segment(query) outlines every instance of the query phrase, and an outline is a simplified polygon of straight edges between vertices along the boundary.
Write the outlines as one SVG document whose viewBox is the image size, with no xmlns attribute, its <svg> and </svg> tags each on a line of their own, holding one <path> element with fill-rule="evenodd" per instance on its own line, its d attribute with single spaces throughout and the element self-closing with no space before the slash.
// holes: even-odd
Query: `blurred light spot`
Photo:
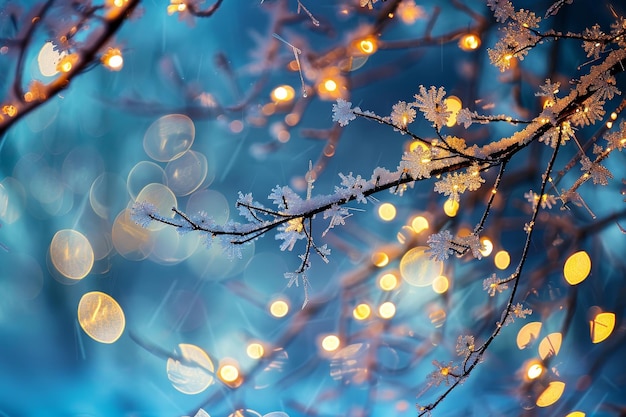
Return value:
<svg viewBox="0 0 626 417">
<path fill-rule="evenodd" d="M 494 257 L 494 263 L 497 268 L 503 270 L 507 268 L 510 264 L 510 256 L 508 252 L 504 250 L 501 250 L 496 253 Z"/>
<path fill-rule="evenodd" d="M 228 417 L 263 417 L 259 413 L 253 410 L 249 409 L 238 409 L 229 415 Z"/>
<path fill-rule="evenodd" d="M 444 204 L 443 209 L 444 209 L 444 213 L 449 217 L 455 217 L 457 214 L 459 208 L 459 204 L 456 200 L 452 199 L 448 199 Z"/>
<path fill-rule="evenodd" d="M 423 150 L 429 150 L 429 148 L 424 142 L 417 140 L 413 140 L 409 145 L 408 151 L 411 152 L 415 151 L 418 147 L 422 149 Z"/>
<path fill-rule="evenodd" d="M 321 345 L 324 350 L 328 352 L 330 352 L 334 351 L 338 349 L 340 345 L 340 339 L 335 335 L 326 335 L 322 340 Z"/>
<path fill-rule="evenodd" d="M 98 176 L 93 182 L 89 190 L 89 202 L 94 212 L 100 217 L 104 219 L 112 219 L 115 214 L 124 207 L 127 201 L 126 190 L 126 185 L 122 178 L 115 174 L 105 172 Z"/>
<path fill-rule="evenodd" d="M 288 311 L 289 311 L 289 307 L 288 303 L 283 300 L 276 300 L 271 303 L 270 308 L 270 312 L 274 317 L 281 318 L 287 315 Z"/>
<path fill-rule="evenodd" d="M 356 40 L 355 44 L 359 52 L 360 52 L 366 55 L 370 55 L 376 52 L 378 47 L 377 43 L 377 39 L 373 36 L 369 36 L 365 38 L 357 41 Z"/>
<path fill-rule="evenodd" d="M 390 273 L 386 273 L 380 277 L 378 283 L 380 288 L 384 291 L 391 291 L 397 287 L 398 285 L 398 279 L 395 274 Z"/>
<path fill-rule="evenodd" d="M 540 331 L 542 327 L 542 322 L 530 322 L 523 326 L 518 332 L 516 341 L 519 349 L 524 349 L 538 339 Z"/>
<path fill-rule="evenodd" d="M 203 189 L 192 194 L 187 201 L 186 208 L 185 207 L 187 213 L 197 213 L 204 211 L 210 214 L 217 225 L 224 225 L 228 220 L 230 213 L 229 203 L 224 195 L 218 191 L 215 190 Z"/>
<path fill-rule="evenodd" d="M 419 6 L 412 0 L 404 0 L 397 6 L 397 13 L 404 24 L 410 25 L 417 21 L 417 20 L 425 17 L 425 12 L 423 8 Z"/>
<path fill-rule="evenodd" d="M 404 254 L 400 262 L 400 273 L 402 277 L 408 284 L 419 287 L 430 286 L 435 278 L 443 274 L 443 262 L 432 259 L 426 251 L 430 248 L 422 245 L 411 249 Z"/>
<path fill-rule="evenodd" d="M 483 247 L 479 251 L 483 257 L 487 257 L 488 256 L 492 253 L 493 249 L 493 244 L 490 239 L 486 237 L 481 237 L 480 241 Z"/>
<path fill-rule="evenodd" d="M 239 370 L 237 366 L 233 364 L 228 363 L 221 366 L 218 371 L 218 376 L 223 382 L 228 383 L 232 383 L 237 381 L 240 377 Z"/>
<path fill-rule="evenodd" d="M 161 162 L 168 162 L 179 157 L 190 148 L 194 141 L 195 137 L 195 127 L 192 120 L 185 115 L 179 114 L 171 114 L 162 117 L 153 122 L 145 132 L 143 140 L 143 146 L 147 155 L 154 160 Z"/>
<path fill-rule="evenodd" d="M 167 181 L 164 170 L 160 166 L 153 162 L 149 161 L 140 161 L 131 169 L 127 177 L 126 185 L 128 192 L 133 200 L 134 200 L 144 187 L 151 183 L 166 183 Z"/>
<path fill-rule="evenodd" d="M 94 260 L 94 254 L 90 243 L 84 235 L 77 231 L 68 229 L 64 229 L 59 231 L 54 235 L 50 245 L 50 254 L 51 260 L 56 270 L 64 276 L 70 279 L 79 280 L 85 277 L 91 270 Z"/>
<path fill-rule="evenodd" d="M 467 51 L 471 51 L 476 49 L 480 47 L 481 41 L 478 35 L 471 33 L 469 33 L 460 38 L 459 46 L 462 50 Z"/>
<path fill-rule="evenodd" d="M 199 347 L 191 344 L 179 344 L 175 352 L 176 356 L 168 358 L 166 366 L 167 376 L 175 389 L 185 394 L 194 395 L 202 392 L 214 382 L 214 365 L 207 353 Z"/>
<path fill-rule="evenodd" d="M 234 120 L 229 123 L 229 128 L 232 133 L 240 133 L 243 131 L 244 125 L 242 121 L 240 120 Z"/>
<path fill-rule="evenodd" d="M 167 181 L 167 185 L 176 196 L 186 196 L 197 190 L 203 183 L 207 175 L 208 169 L 208 163 L 206 157 L 200 153 L 190 150 L 178 158 L 168 163 L 165 168 L 165 173 Z"/>
<path fill-rule="evenodd" d="M 353 310 L 353 317 L 357 320 L 364 320 L 370 317 L 371 311 L 371 309 L 369 305 L 365 303 L 361 303 L 356 306 Z"/>
<path fill-rule="evenodd" d="M 136 201 L 139 202 L 148 202 L 153 204 L 162 216 L 173 218 L 175 214 L 172 210 L 173 207 L 177 207 L 177 199 L 173 192 L 165 185 L 156 183 L 152 183 L 144 187 L 137 196 Z M 152 231 L 163 229 L 166 225 L 159 222 L 152 222 L 145 228 Z"/>
<path fill-rule="evenodd" d="M 531 361 L 526 368 L 526 376 L 529 380 L 533 380 L 537 378 L 542 375 L 544 369 L 541 363 L 537 361 Z"/>
<path fill-rule="evenodd" d="M 389 319 L 395 316 L 396 311 L 396 307 L 394 303 L 393 303 L 389 301 L 382 303 L 379 307 L 379 316 L 384 319 Z"/>
<path fill-rule="evenodd" d="M 404 225 L 406 226 L 402 226 L 401 230 L 397 233 L 397 239 L 399 243 L 403 245 L 410 241 L 414 236 L 415 232 L 413 228 L 410 226 Z"/>
<path fill-rule="evenodd" d="M 560 332 L 555 332 L 548 335 L 542 339 L 539 345 L 538 350 L 539 355 L 542 360 L 550 357 L 555 356 L 559 353 L 562 341 L 562 336 Z"/>
<path fill-rule="evenodd" d="M 16 179 L 12 177 L 5 177 L 0 183 L 0 220 L 2 223 L 9 224 L 13 223 L 21 217 L 26 197 L 26 192 L 20 182 Z"/>
<path fill-rule="evenodd" d="M 428 221 L 425 217 L 421 216 L 417 216 L 412 220 L 411 225 L 412 229 L 413 228 L 416 233 L 419 233 L 429 228 L 429 223 Z"/>
<path fill-rule="evenodd" d="M 248 344 L 248 345 L 246 349 L 247 356 L 253 359 L 258 359 L 262 358 L 264 354 L 264 349 L 263 347 L 260 343 L 255 342 Z"/>
<path fill-rule="evenodd" d="M 584 251 L 580 251 L 569 256 L 564 265 L 563 271 L 565 279 L 570 285 L 576 285 L 578 284 L 587 278 L 591 270 L 591 260 L 588 254 Z"/>
<path fill-rule="evenodd" d="M 123 67 L 124 62 L 122 54 L 119 48 L 108 48 L 104 55 L 101 57 L 101 61 L 104 65 L 104 66 L 113 71 L 120 71 Z"/>
<path fill-rule="evenodd" d="M 379 206 L 378 210 L 378 214 L 381 219 L 385 221 L 389 221 L 393 220 L 396 216 L 396 209 L 394 205 L 390 203 L 384 203 Z"/>
<path fill-rule="evenodd" d="M 271 92 L 270 96 L 272 101 L 282 103 L 288 102 L 292 101 L 295 96 L 295 90 L 289 85 L 282 85 L 277 87 Z"/>
<path fill-rule="evenodd" d="M 592 343 L 599 343 L 603 341 L 609 337 L 613 331 L 615 326 L 616 321 L 616 317 L 614 313 L 608 312 L 604 312 L 596 315 L 594 319 L 590 321 L 590 330 Z"/>
<path fill-rule="evenodd" d="M 551 381 L 548 386 L 539 396 L 536 401 L 536 405 L 540 407 L 546 407 L 551 405 L 558 401 L 562 395 L 565 387 L 565 383 L 558 381 Z"/>
<path fill-rule="evenodd" d="M 116 251 L 122 256 L 127 259 L 136 261 L 146 259 L 151 252 L 154 245 L 153 236 L 149 230 L 138 225 L 130 219 L 130 210 L 126 209 L 121 211 L 114 221 L 111 234 L 112 243 Z"/>
<path fill-rule="evenodd" d="M 429 318 L 434 327 L 437 328 L 441 327 L 445 323 L 447 316 L 445 310 L 438 308 L 440 309 L 436 309 L 429 314 Z"/>
<path fill-rule="evenodd" d="M 387 254 L 384 252 L 376 252 L 371 255 L 371 261 L 374 265 L 378 267 L 382 267 L 386 266 L 389 262 L 389 258 Z"/>
<path fill-rule="evenodd" d="M 435 293 L 442 294 L 446 292 L 449 288 L 449 281 L 447 277 L 442 275 L 440 275 L 433 280 L 432 285 L 433 290 Z"/>
<path fill-rule="evenodd" d="M 587 415 L 583 412 L 579 411 L 573 411 L 566 415 L 566 417 L 584 417 Z"/>
<path fill-rule="evenodd" d="M 456 125 L 456 118 L 458 113 L 462 108 L 462 102 L 458 97 L 454 96 L 450 96 L 444 100 L 447 110 L 451 113 L 446 123 L 446 127 L 452 127 Z"/>
<path fill-rule="evenodd" d="M 116 342 L 123 332 L 125 327 L 125 317 L 122 308 L 110 295 L 97 291 L 84 294 L 80 300 L 78 307 L 78 320 L 80 325 L 87 335 L 96 341 L 109 344 Z"/>
</svg>

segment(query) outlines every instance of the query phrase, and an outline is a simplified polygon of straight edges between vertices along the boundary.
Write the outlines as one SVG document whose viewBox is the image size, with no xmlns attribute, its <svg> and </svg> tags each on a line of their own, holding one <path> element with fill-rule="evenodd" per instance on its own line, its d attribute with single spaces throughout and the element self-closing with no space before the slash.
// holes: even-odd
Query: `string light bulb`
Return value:
<svg viewBox="0 0 626 417">
<path fill-rule="evenodd" d="M 375 53 L 378 49 L 378 45 L 376 37 L 372 36 L 368 36 L 364 38 L 355 41 L 355 46 L 358 52 L 365 55 L 371 55 Z"/>
<path fill-rule="evenodd" d="M 123 67 L 124 62 L 122 54 L 119 48 L 108 48 L 105 54 L 101 57 L 101 61 L 105 67 L 106 67 L 110 70 L 115 71 L 120 71 Z"/>
<path fill-rule="evenodd" d="M 481 40 L 479 36 L 473 33 L 468 33 L 463 36 L 459 41 L 459 47 L 464 51 L 471 51 L 475 50 L 481 46 Z"/>
</svg>

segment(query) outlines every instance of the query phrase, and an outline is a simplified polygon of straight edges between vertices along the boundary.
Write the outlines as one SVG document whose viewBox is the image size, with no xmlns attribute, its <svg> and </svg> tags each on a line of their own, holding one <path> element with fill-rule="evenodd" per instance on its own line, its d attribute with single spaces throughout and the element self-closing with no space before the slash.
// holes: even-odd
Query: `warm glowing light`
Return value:
<svg viewBox="0 0 626 417">
<path fill-rule="evenodd" d="M 325 89 L 329 92 L 333 92 L 337 90 L 338 86 L 336 81 L 332 79 L 328 79 L 323 82 L 323 84 Z"/>
<path fill-rule="evenodd" d="M 548 387 L 540 394 L 536 401 L 536 405 L 540 407 L 546 407 L 551 405 L 558 401 L 564 392 L 565 384 L 559 381 L 554 381 L 549 383 Z"/>
<path fill-rule="evenodd" d="M 456 118 L 458 113 L 462 108 L 462 102 L 458 97 L 454 96 L 450 96 L 444 100 L 447 110 L 451 113 L 446 123 L 446 127 L 453 127 L 456 123 Z"/>
<path fill-rule="evenodd" d="M 384 291 L 391 291 L 397 287 L 398 285 L 398 279 L 395 274 L 390 273 L 386 273 L 379 278 L 378 284 L 380 288 Z"/>
<path fill-rule="evenodd" d="M 378 47 L 376 38 L 370 35 L 369 37 L 356 41 L 356 46 L 358 50 L 362 53 L 366 55 L 370 55 L 376 52 Z"/>
<path fill-rule="evenodd" d="M 429 228 L 429 223 L 428 221 L 425 217 L 421 216 L 417 216 L 411 221 L 411 226 L 416 233 L 419 233 Z"/>
<path fill-rule="evenodd" d="M 246 349 L 246 353 L 250 358 L 254 359 L 258 359 L 262 358 L 264 354 L 264 350 L 263 346 L 259 343 L 255 342 L 249 343 Z"/>
<path fill-rule="evenodd" d="M 550 334 L 543 338 L 539 345 L 538 350 L 539 355 L 542 360 L 552 356 L 556 356 L 560 350 L 562 342 L 562 334 L 558 332 L 555 332 Z"/>
<path fill-rule="evenodd" d="M 279 318 L 286 316 L 289 310 L 289 306 L 287 302 L 283 300 L 276 300 L 271 303 L 270 308 L 270 312 L 274 317 Z"/>
<path fill-rule="evenodd" d="M 591 260 L 588 254 L 584 251 L 580 251 L 569 256 L 564 265 L 563 271 L 565 279 L 570 285 L 576 285 L 586 279 L 591 270 Z"/>
<path fill-rule="evenodd" d="M 109 69 L 114 71 L 118 71 L 122 69 L 124 61 L 121 52 L 118 48 L 109 48 L 106 53 L 102 56 L 101 60 L 104 65 Z"/>
<path fill-rule="evenodd" d="M 69 54 L 71 55 L 66 55 L 61 58 L 58 63 L 56 69 L 61 72 L 66 73 L 72 70 L 78 59 L 78 56 L 75 54 Z"/>
<path fill-rule="evenodd" d="M 185 394 L 192 395 L 197 394 L 203 391 L 214 382 L 214 367 L 213 363 L 206 352 L 199 347 L 191 344 L 179 344 L 175 356 L 168 358 L 166 366 L 167 374 L 168 378 L 175 389 Z"/>
<path fill-rule="evenodd" d="M 410 285 L 419 287 L 426 286 L 430 286 L 435 278 L 443 274 L 443 262 L 430 258 L 430 253 L 425 252 L 431 248 L 424 246 L 417 246 L 406 252 L 402 257 L 400 263 L 400 272 L 403 279 Z"/>
<path fill-rule="evenodd" d="M 455 217 L 457 213 L 459 208 L 459 202 L 453 199 L 448 199 L 444 204 L 443 208 L 445 213 L 448 217 Z"/>
<path fill-rule="evenodd" d="M 384 252 L 376 252 L 371 255 L 371 260 L 374 265 L 378 267 L 382 267 L 386 266 L 389 262 L 389 258 L 387 254 Z"/>
<path fill-rule="evenodd" d="M 2 113 L 10 117 L 15 117 L 13 116 L 17 115 L 17 107 L 13 105 L 4 105 L 2 108 Z"/>
<path fill-rule="evenodd" d="M 497 268 L 503 270 L 507 268 L 510 264 L 510 256 L 508 252 L 504 250 L 501 250 L 496 253 L 494 257 L 494 263 Z"/>
<path fill-rule="evenodd" d="M 616 317 L 614 313 L 608 312 L 604 312 L 596 315 L 594 319 L 590 321 L 590 330 L 592 343 L 599 343 L 603 341 L 609 337 L 613 331 L 615 326 L 616 321 Z"/>
<path fill-rule="evenodd" d="M 94 260 L 94 253 L 91 245 L 89 241 L 84 235 L 77 231 L 69 229 L 65 229 L 59 231 L 54 235 L 50 245 L 49 253 L 52 263 L 58 272 L 67 278 L 74 280 L 79 280 L 85 277 L 91 271 Z"/>
<path fill-rule="evenodd" d="M 319 80 L 316 85 L 316 88 L 319 98 L 323 100 L 335 100 L 338 98 L 342 98 L 347 92 L 346 84 L 347 82 L 345 78 L 341 74 L 339 68 L 331 67 L 324 70 L 322 74 L 320 75 Z"/>
<path fill-rule="evenodd" d="M 81 298 L 78 307 L 78 320 L 81 327 L 85 332 L 89 336 L 96 341 L 108 344 L 113 343 L 118 340 L 125 328 L 125 317 L 122 308 L 110 295 L 96 291 L 84 294 Z"/>
<path fill-rule="evenodd" d="M 384 203 L 379 206 L 378 210 L 378 214 L 381 219 L 385 221 L 389 221 L 393 220 L 396 216 L 396 209 L 394 205 L 390 203 Z"/>
<path fill-rule="evenodd" d="M 477 35 L 472 33 L 468 33 L 461 38 L 459 42 L 459 46 L 462 50 L 466 51 L 470 51 L 475 50 L 480 47 L 481 43 L 481 38 Z"/>
<path fill-rule="evenodd" d="M 429 148 L 424 142 L 417 140 L 413 140 L 409 145 L 409 149 L 408 147 L 409 152 L 413 152 L 414 151 L 419 147 L 423 149 L 424 150 L 429 150 Z"/>
<path fill-rule="evenodd" d="M 167 11 L 168 15 L 171 15 L 175 13 L 180 13 L 184 12 L 187 8 L 187 6 L 184 2 L 184 0 L 171 0 L 171 4 L 167 6 Z"/>
<path fill-rule="evenodd" d="M 295 96 L 295 92 L 294 88 L 289 85 L 282 85 L 277 87 L 271 92 L 270 96 L 273 101 L 279 103 L 290 102 Z"/>
<path fill-rule="evenodd" d="M 529 380 L 533 380 L 537 378 L 542 374 L 544 369 L 541 363 L 540 363 L 536 361 L 531 361 L 528 365 L 526 369 L 526 375 Z"/>
<path fill-rule="evenodd" d="M 437 309 L 432 311 L 431 311 L 429 315 L 429 320 L 430 318 L 431 322 L 435 328 L 438 328 L 443 326 L 446 320 L 447 316 L 445 310 L 441 309 Z"/>
<path fill-rule="evenodd" d="M 395 314 L 396 312 L 396 308 L 395 304 L 389 301 L 385 302 L 379 306 L 379 315 L 381 318 L 388 319 L 392 318 Z"/>
<path fill-rule="evenodd" d="M 583 412 L 579 411 L 573 411 L 566 415 L 565 417 L 584 417 L 587 415 Z"/>
<path fill-rule="evenodd" d="M 441 275 L 439 276 L 433 280 L 432 285 L 433 290 L 435 293 L 442 294 L 446 292 L 449 288 L 449 281 L 447 277 L 445 276 Z"/>
<path fill-rule="evenodd" d="M 483 257 L 487 257 L 488 256 L 492 253 L 493 249 L 493 244 L 490 239 L 486 237 L 482 237 L 480 240 L 482 247 L 479 251 Z"/>
<path fill-rule="evenodd" d="M 414 0 L 404 0 L 397 6 L 397 13 L 404 24 L 409 25 L 424 17 L 425 15 L 423 8 L 415 4 Z"/>
<path fill-rule="evenodd" d="M 531 322 L 523 326 L 518 332 L 516 341 L 519 349 L 524 349 L 536 340 L 537 340 L 542 326 L 542 322 Z"/>
<path fill-rule="evenodd" d="M 328 352 L 330 352 L 334 351 L 338 349 L 340 345 L 340 339 L 335 335 L 331 334 L 326 336 L 322 339 L 321 345 L 324 350 Z"/>
<path fill-rule="evenodd" d="M 370 317 L 371 311 L 371 309 L 369 305 L 364 303 L 361 303 L 356 306 L 353 310 L 353 317 L 357 320 L 364 320 Z"/>
<path fill-rule="evenodd" d="M 228 383 L 232 383 L 236 381 L 239 377 L 239 369 L 233 364 L 228 363 L 221 366 L 218 370 L 218 376 L 223 382 Z"/>
</svg>

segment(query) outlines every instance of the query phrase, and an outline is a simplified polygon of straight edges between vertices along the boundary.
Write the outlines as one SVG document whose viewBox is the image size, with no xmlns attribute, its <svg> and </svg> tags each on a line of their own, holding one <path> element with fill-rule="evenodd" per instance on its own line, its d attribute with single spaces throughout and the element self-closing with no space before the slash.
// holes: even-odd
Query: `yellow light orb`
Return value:
<svg viewBox="0 0 626 417">
<path fill-rule="evenodd" d="M 435 278 L 443 274 L 443 262 L 430 258 L 430 254 L 425 252 L 431 248 L 424 246 L 417 246 L 406 252 L 401 259 L 400 264 L 400 273 L 403 278 L 409 285 L 421 287 L 430 286 Z"/>
<path fill-rule="evenodd" d="M 448 199 L 444 204 L 443 208 L 445 213 L 448 217 L 455 217 L 457 213 L 459 208 L 459 202 L 453 199 Z"/>
<path fill-rule="evenodd" d="M 398 279 L 395 274 L 390 273 L 386 273 L 380 277 L 378 283 L 380 288 L 384 291 L 391 291 L 397 287 L 398 285 Z"/>
<path fill-rule="evenodd" d="M 416 233 L 419 233 L 429 228 L 429 223 L 428 221 L 425 217 L 421 216 L 417 216 L 411 221 L 411 226 Z"/>
<path fill-rule="evenodd" d="M 227 383 L 232 383 L 237 381 L 239 377 L 239 369 L 233 364 L 228 363 L 221 366 L 218 370 L 218 376 L 223 382 Z"/>
<path fill-rule="evenodd" d="M 366 55 L 370 55 L 376 52 L 378 47 L 376 38 L 372 36 L 368 37 L 357 41 L 356 44 L 358 51 Z"/>
<path fill-rule="evenodd" d="M 389 258 L 387 254 L 384 252 L 376 252 L 371 255 L 371 260 L 374 265 L 378 267 L 382 267 L 386 266 L 389 262 Z"/>
<path fill-rule="evenodd" d="M 365 303 L 361 303 L 356 306 L 353 310 L 353 317 L 357 320 L 364 320 L 370 317 L 371 311 L 371 309 L 369 305 Z"/>
<path fill-rule="evenodd" d="M 538 350 L 539 355 L 542 360 L 550 357 L 555 356 L 559 353 L 562 342 L 562 334 L 558 332 L 554 332 L 549 334 L 543 338 L 539 345 Z"/>
<path fill-rule="evenodd" d="M 592 343 L 599 343 L 603 341 L 609 337 L 613 331 L 615 326 L 616 318 L 615 314 L 610 312 L 604 312 L 596 315 L 594 319 L 590 323 L 590 330 Z"/>
<path fill-rule="evenodd" d="M 381 304 L 378 311 L 379 312 L 379 316 L 384 319 L 388 319 L 392 318 L 395 314 L 396 312 L 396 308 L 395 304 L 389 301 Z"/>
<path fill-rule="evenodd" d="M 328 79 L 323 82 L 323 84 L 325 89 L 329 92 L 333 92 L 337 90 L 338 86 L 336 81 L 332 79 Z"/>
<path fill-rule="evenodd" d="M 264 349 L 263 347 L 260 343 L 255 342 L 248 344 L 248 345 L 246 349 L 246 353 L 250 358 L 254 359 L 258 359 L 262 358 L 264 354 Z"/>
<path fill-rule="evenodd" d="M 442 294 L 446 292 L 449 288 L 449 281 L 447 277 L 442 275 L 439 276 L 433 280 L 432 285 L 433 291 L 438 294 Z"/>
<path fill-rule="evenodd" d="M 475 50 L 480 47 L 481 43 L 481 38 L 477 35 L 472 33 L 468 33 L 461 38 L 459 42 L 459 46 L 462 50 L 466 51 L 470 51 Z"/>
<path fill-rule="evenodd" d="M 492 253 L 493 249 L 493 244 L 489 238 L 485 237 L 484 237 L 480 239 L 481 242 L 483 247 L 479 251 L 483 257 L 487 257 L 488 256 Z"/>
<path fill-rule="evenodd" d="M 321 345 L 324 350 L 328 352 L 332 352 L 338 349 L 340 345 L 340 339 L 335 335 L 333 334 L 325 336 L 322 340 Z"/>
<path fill-rule="evenodd" d="M 536 361 L 533 361 L 527 366 L 526 371 L 526 375 L 529 380 L 533 380 L 539 377 L 543 372 L 543 368 L 542 364 Z"/>
<path fill-rule="evenodd" d="M 557 381 L 551 381 L 548 386 L 539 396 L 536 401 L 536 405 L 540 407 L 546 407 L 551 405 L 555 403 L 562 395 L 564 391 L 565 385 L 563 382 Z"/>
<path fill-rule="evenodd" d="M 495 266 L 499 269 L 504 270 L 510 265 L 510 256 L 508 252 L 504 250 L 501 250 L 496 253 L 494 257 L 494 262 Z"/>
<path fill-rule="evenodd" d="M 111 344 L 118 340 L 125 328 L 125 317 L 122 308 L 110 295 L 96 291 L 84 294 L 80 300 L 77 311 L 79 324 L 86 334 L 96 341 L 102 343 Z"/>
<path fill-rule="evenodd" d="M 578 284 L 587 278 L 591 270 L 591 260 L 588 254 L 584 251 L 580 251 L 569 256 L 564 265 L 563 271 L 565 280 L 571 285 L 576 285 Z"/>
<path fill-rule="evenodd" d="M 114 71 L 118 71 L 122 69 L 124 61 L 120 50 L 116 48 L 109 48 L 106 53 L 102 56 L 101 60 L 104 65 L 109 69 Z"/>
<path fill-rule="evenodd" d="M 270 312 L 274 317 L 279 318 L 286 316 L 289 310 L 289 306 L 287 302 L 283 300 L 276 300 L 271 303 L 270 308 Z"/>
<path fill-rule="evenodd" d="M 282 85 L 277 87 L 271 92 L 270 96 L 273 101 L 279 103 L 290 102 L 295 96 L 295 92 L 294 88 L 289 85 Z"/>
<path fill-rule="evenodd" d="M 58 272 L 69 279 L 78 280 L 82 279 L 91 271 L 94 260 L 94 253 L 91 245 L 89 241 L 84 235 L 77 231 L 69 229 L 65 229 L 57 232 L 52 239 L 49 252 L 52 263 Z"/>
<path fill-rule="evenodd" d="M 447 110 L 451 113 L 446 123 L 446 127 L 453 127 L 456 123 L 456 117 L 458 113 L 462 108 L 462 102 L 458 97 L 454 96 L 449 96 L 444 100 Z"/>
<path fill-rule="evenodd" d="M 378 214 L 380 218 L 384 221 L 389 221 L 393 220 L 396 216 L 397 211 L 394 205 L 390 203 L 384 203 L 379 206 L 378 210 Z"/>
<path fill-rule="evenodd" d="M 519 349 L 524 349 L 530 345 L 533 341 L 537 340 L 542 326 L 542 322 L 531 322 L 523 326 L 519 331 L 517 335 L 516 342 Z"/>
<path fill-rule="evenodd" d="M 574 411 L 566 415 L 566 417 L 584 417 L 587 415 L 583 412 L 579 411 Z"/>
</svg>

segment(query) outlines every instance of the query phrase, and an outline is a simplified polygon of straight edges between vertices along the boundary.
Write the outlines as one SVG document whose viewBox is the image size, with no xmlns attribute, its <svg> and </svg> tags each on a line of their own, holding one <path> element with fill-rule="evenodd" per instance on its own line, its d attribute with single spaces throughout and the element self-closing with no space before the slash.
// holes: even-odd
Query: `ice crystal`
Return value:
<svg viewBox="0 0 626 417">
<path fill-rule="evenodd" d="M 532 309 L 526 308 L 520 303 L 516 303 L 516 304 L 512 306 L 510 312 L 507 316 L 504 322 L 504 326 L 505 326 L 514 322 L 516 318 L 524 319 L 528 315 L 532 314 Z"/>
<path fill-rule="evenodd" d="M 437 129 L 441 129 L 446 123 L 451 114 L 451 112 L 447 110 L 447 107 L 444 101 L 445 91 L 443 87 L 435 88 L 437 87 L 432 86 L 427 90 L 423 85 L 419 85 L 419 94 L 413 95 L 416 100 L 413 104 L 416 107 L 423 113 L 425 118 L 433 123 L 433 124 Z"/>
<path fill-rule="evenodd" d="M 603 166 L 598 163 L 592 161 L 586 156 L 581 157 L 581 170 L 585 172 L 585 175 L 589 175 L 592 179 L 594 184 L 606 185 L 608 184 L 608 180 L 613 178 L 613 176 L 609 170 Z"/>
<path fill-rule="evenodd" d="M 391 118 L 391 122 L 402 130 L 400 130 L 404 135 L 404 131 L 403 129 L 407 127 L 407 125 L 413 122 L 416 116 L 416 112 L 414 108 L 412 103 L 408 103 L 401 101 L 393 105 L 392 109 Z"/>
<path fill-rule="evenodd" d="M 432 235 L 428 238 L 427 243 L 431 248 L 426 251 L 430 253 L 430 258 L 439 261 L 447 260 L 449 256 L 454 253 L 452 246 L 453 237 L 449 230 L 444 230 Z"/>
<path fill-rule="evenodd" d="M 556 199 L 554 195 L 548 194 L 543 194 L 540 200 L 539 195 L 531 190 L 526 193 L 525 192 L 524 197 L 528 202 L 532 204 L 533 210 L 535 209 L 539 201 L 541 200 L 541 209 L 547 209 L 545 208 L 551 209 L 556 203 Z"/>
<path fill-rule="evenodd" d="M 453 365 L 453 362 L 449 362 L 446 364 L 440 362 L 436 360 L 433 360 L 433 364 L 437 369 L 428 375 L 428 379 L 431 384 L 438 386 L 442 383 L 446 383 L 444 384 L 448 387 L 453 380 L 458 377 L 455 373 L 459 366 Z"/>
<path fill-rule="evenodd" d="M 400 170 L 407 172 L 413 179 L 430 178 L 431 166 L 430 167 L 431 153 L 429 149 L 418 146 L 413 151 L 404 153 L 399 166 Z"/>
<path fill-rule="evenodd" d="M 473 353 L 475 349 L 475 341 L 474 336 L 470 335 L 462 335 L 457 338 L 456 351 L 458 356 L 467 356 Z"/>
<path fill-rule="evenodd" d="M 358 107 L 351 109 L 352 103 L 345 100 L 339 97 L 336 104 L 333 104 L 332 109 L 333 113 L 332 120 L 339 123 L 340 126 L 345 126 L 352 120 L 356 119 L 355 111 L 359 112 L 362 110 Z"/>
<path fill-rule="evenodd" d="M 497 274 L 492 274 L 491 276 L 483 280 L 483 289 L 488 292 L 489 295 L 493 297 L 496 293 L 500 293 L 507 289 L 508 289 L 508 284 L 504 282 L 495 275 Z"/>
<path fill-rule="evenodd" d="M 619 126 L 619 130 L 609 133 L 604 137 L 608 144 L 612 149 L 617 149 L 620 151 L 625 147 L 626 143 L 626 121 L 622 121 Z"/>
<path fill-rule="evenodd" d="M 515 11 L 513 6 L 511 2 L 507 0 L 488 0 L 487 4 L 492 11 L 494 12 L 494 16 L 498 22 L 505 22 L 514 15 Z"/>
<path fill-rule="evenodd" d="M 131 209 L 131 213 L 130 217 L 132 221 L 145 228 L 154 220 L 154 215 L 158 216 L 158 210 L 153 204 L 146 201 L 134 203 Z"/>
</svg>

